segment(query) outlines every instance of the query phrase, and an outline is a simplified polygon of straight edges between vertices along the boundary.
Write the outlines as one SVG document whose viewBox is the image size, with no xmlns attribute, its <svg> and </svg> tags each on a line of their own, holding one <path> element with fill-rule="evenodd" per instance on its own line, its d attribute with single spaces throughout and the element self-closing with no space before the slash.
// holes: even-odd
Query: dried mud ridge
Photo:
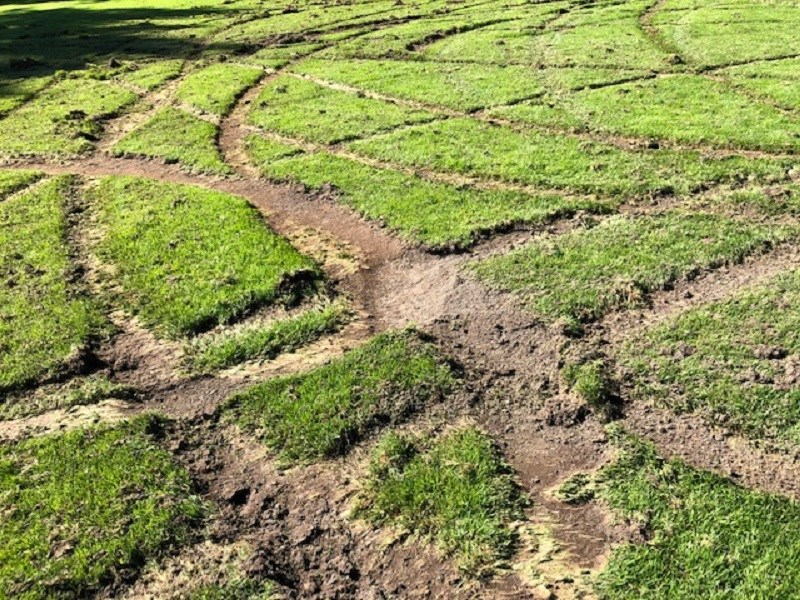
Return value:
<svg viewBox="0 0 800 600">
<path fill-rule="evenodd" d="M 463 274 L 463 264 L 475 257 L 507 250 L 531 238 L 538 228 L 495 235 L 462 254 L 433 254 L 407 244 L 374 223 L 365 220 L 335 201 L 334 196 L 261 180 L 244 152 L 247 108 L 274 75 L 267 75 L 240 98 L 231 113 L 220 121 L 219 148 L 237 175 L 227 178 L 193 175 L 161 161 L 112 157 L 107 153 L 114 140 L 169 100 L 177 81 L 139 101 L 155 108 L 123 116 L 106 125 L 108 137 L 92 155 L 63 162 L 20 160 L 7 167 L 34 167 L 51 174 L 76 174 L 87 178 L 111 175 L 129 175 L 202 186 L 243 196 L 261 211 L 268 225 L 309 253 L 319 252 L 334 291 L 349 298 L 358 316 L 340 334 L 253 369 L 236 369 L 217 377 L 190 378 L 179 374 L 180 348 L 158 339 L 131 321 L 122 322 L 119 334 L 95 350 L 91 367 L 138 389 L 138 404 L 112 403 L 3 423 L 0 435 L 14 437 L 31 427 L 46 431 L 87 420 L 120 418 L 139 411 L 157 410 L 177 418 L 167 442 L 180 461 L 188 467 L 205 496 L 220 506 L 220 516 L 210 525 L 212 544 L 249 543 L 256 551 L 245 567 L 249 573 L 274 579 L 289 598 L 590 598 L 579 575 L 602 567 L 613 544 L 637 537 L 595 505 L 569 506 L 552 498 L 551 489 L 573 473 L 596 469 L 612 458 L 601 419 L 560 388 L 558 371 L 563 349 L 572 341 L 558 328 L 538 322 L 514 297 L 489 290 Z M 545 525 L 556 546 L 542 570 L 545 584 L 525 580 L 523 562 L 536 559 L 538 549 L 522 545 L 518 563 L 489 581 L 468 582 L 430 547 L 388 538 L 386 532 L 370 530 L 346 518 L 369 443 L 362 444 L 344 459 L 283 471 L 277 470 L 262 445 L 218 420 L 215 409 L 233 392 L 261 378 L 307 368 L 360 343 L 377 332 L 412 324 L 433 336 L 444 352 L 462 366 L 466 381 L 458 397 L 446 405 L 431 406 L 405 427 L 438 428 L 462 419 L 478 424 L 497 440 L 533 501 L 532 520 Z M 692 416 L 679 417 L 653 406 L 626 406 L 621 418 L 628 429 L 655 441 L 665 454 L 679 456 L 694 466 L 719 472 L 748 486 L 800 498 L 800 473 L 793 458 L 761 452 L 747 443 Z M 650 309 L 613 313 L 589 329 L 587 338 L 592 345 L 618 344 L 634 331 L 685 308 L 722 296 L 800 262 L 800 248 L 787 246 L 736 265 L 710 272 L 653 296 Z M 344 244 L 357 259 L 350 265 L 325 260 L 331 245 Z M 122 583 L 104 593 L 108 597 L 137 597 L 137 583 Z M 642 15 L 642 28 L 651 35 L 650 19 L 661 3 L 657 2 Z M 642 140 L 604 139 L 626 147 Z M 563 222 L 544 227 L 557 231 L 570 226 Z M 671 201 L 666 197 L 655 204 L 655 211 Z M 642 207 L 622 207 L 634 213 Z"/>
</svg>

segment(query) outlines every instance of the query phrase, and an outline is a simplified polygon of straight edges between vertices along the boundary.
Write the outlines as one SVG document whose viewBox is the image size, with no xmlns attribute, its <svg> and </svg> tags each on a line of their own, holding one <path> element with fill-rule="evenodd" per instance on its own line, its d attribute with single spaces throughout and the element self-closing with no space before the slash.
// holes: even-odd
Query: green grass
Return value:
<svg viewBox="0 0 800 600">
<path fill-rule="evenodd" d="M 541 83 L 524 67 L 515 66 L 501 67 L 497 66 L 409 61 L 377 60 L 306 60 L 294 67 L 294 71 L 390 96 L 460 110 L 470 111 L 494 105 L 505 104 L 536 96 L 544 92 Z"/>
<path fill-rule="evenodd" d="M 180 59 L 173 59 L 147 63 L 140 65 L 136 64 L 132 69 L 127 70 L 116 77 L 120 81 L 143 89 L 147 91 L 152 91 L 160 87 L 168 81 L 177 77 L 183 69 L 184 61 Z"/>
<path fill-rule="evenodd" d="M 518 192 L 480 190 L 429 181 L 387 169 L 376 168 L 345 158 L 325 153 L 303 154 L 281 160 L 274 142 L 253 140 L 252 145 L 254 158 L 259 162 L 262 174 L 274 179 L 296 181 L 317 189 L 328 182 L 336 188 L 342 201 L 368 217 L 383 222 L 407 238 L 435 248 L 466 247 L 484 233 L 505 229 L 517 224 L 533 224 L 572 214 L 579 210 L 606 212 L 614 209 L 613 203 L 577 198 L 567 198 L 552 194 L 531 195 Z"/>
<path fill-rule="evenodd" d="M 786 165 L 777 161 L 749 160 L 739 157 L 716 159 L 703 158 L 696 153 L 656 150 L 636 152 L 622 150 L 607 144 L 586 141 L 557 134 L 516 131 L 463 118 L 431 123 L 348 144 L 351 149 L 371 157 L 418 167 L 514 182 L 583 192 L 629 196 L 670 192 L 685 193 L 710 183 L 742 179 L 751 176 L 756 179 L 784 178 Z"/>
<path fill-rule="evenodd" d="M 224 175 L 232 172 L 231 168 L 224 163 L 216 142 L 218 134 L 217 126 L 176 108 L 168 107 L 161 110 L 147 122 L 127 135 L 113 147 L 114 156 L 136 156 L 162 159 L 168 163 L 178 163 L 192 171 L 211 174 Z"/>
<path fill-rule="evenodd" d="M 400 420 L 426 403 L 437 400 L 448 393 L 456 384 L 455 376 L 430 343 L 424 342 L 413 331 L 380 334 L 362 347 L 348 352 L 344 356 L 308 373 L 268 380 L 232 397 L 224 409 L 241 427 L 252 432 L 280 457 L 283 463 L 307 462 L 343 454 L 370 431 L 380 426 Z"/>
<path fill-rule="evenodd" d="M 687 63 L 698 66 L 726 65 L 768 58 L 776 58 L 800 54 L 800 40 L 796 34 L 800 21 L 800 16 L 794 3 L 780 0 L 766 5 L 745 0 L 722 3 L 690 4 L 683 6 L 684 10 L 670 10 L 677 2 L 668 2 L 664 10 L 657 12 L 652 21 L 662 39 L 677 51 Z"/>
<path fill-rule="evenodd" d="M 139 178 L 109 177 L 100 180 L 90 191 L 102 237 L 96 249 L 100 257 L 114 266 L 114 281 L 120 286 L 119 297 L 126 307 L 140 317 L 145 324 L 168 336 L 185 335 L 228 322 L 260 306 L 276 302 L 283 296 L 302 294 L 300 279 L 318 278 L 317 268 L 311 260 L 301 255 L 285 240 L 271 231 L 254 208 L 242 198 L 192 186 L 163 183 Z"/>
<path fill-rule="evenodd" d="M 281 76 L 266 86 L 255 102 L 249 118 L 252 124 L 282 135 L 323 143 L 333 143 L 355 138 L 395 128 L 401 125 L 423 122 L 437 118 L 432 113 L 406 108 L 387 102 L 361 97 L 357 95 L 324 87 L 311 82 L 288 76 Z"/>
<path fill-rule="evenodd" d="M 46 76 L 41 77 L 32 77 L 8 80 L 4 81 L 0 80 L 0 116 L 16 108 L 39 92 L 51 82 L 51 78 Z"/>
<path fill-rule="evenodd" d="M 476 429 L 470 427 L 454 430 L 435 440 L 394 433 L 385 435 L 372 453 L 368 475 L 360 501 L 353 514 L 376 525 L 391 526 L 435 542 L 441 551 L 454 557 L 459 567 L 471 576 L 483 574 L 501 560 L 511 558 L 517 538 L 510 523 L 522 519 L 525 500 L 514 482 L 513 473 L 490 438 Z"/>
<path fill-rule="evenodd" d="M 721 83 L 696 75 L 676 75 L 646 81 L 581 92 L 569 100 L 570 109 L 598 130 L 635 136 L 674 140 L 682 142 L 711 144 L 715 146 L 774 151 L 797 151 L 800 147 L 800 136 L 797 132 L 800 121 L 771 106 L 756 103 L 746 96 Z"/>
<path fill-rule="evenodd" d="M 85 597 L 120 575 L 122 570 L 134 569 L 169 546 L 188 538 L 194 523 L 206 510 L 194 493 L 187 472 L 175 464 L 169 454 L 157 445 L 162 424 L 157 417 L 146 416 L 118 426 L 74 430 L 66 434 L 52 435 L 0 445 L 0 496 L 3 500 L 4 512 L 0 525 L 0 597 L 25 599 Z"/>
<path fill-rule="evenodd" d="M 243 59 L 246 62 L 256 64 L 266 68 L 278 69 L 284 67 L 290 63 L 314 52 L 324 47 L 324 44 L 316 43 L 299 43 L 283 46 L 277 46 L 265 48 Z"/>
<path fill-rule="evenodd" d="M 269 360 L 281 354 L 294 351 L 328 334 L 334 333 L 340 329 L 347 320 L 348 314 L 342 303 L 330 303 L 319 307 L 313 308 L 296 315 L 264 323 L 258 323 L 209 337 L 195 340 L 186 348 L 186 365 L 194 372 L 208 373 L 229 367 L 250 360 Z"/>
<path fill-rule="evenodd" d="M 123 400 L 129 400 L 135 397 L 135 391 L 126 385 L 113 382 L 104 375 L 96 373 L 85 377 L 75 377 L 64 383 L 56 383 L 39 386 L 33 390 L 27 390 L 5 395 L 0 406 L 0 421 L 23 418 L 44 413 L 51 410 L 62 409 L 68 409 L 75 406 L 89 405 L 112 399 Z"/>
<path fill-rule="evenodd" d="M 569 388 L 591 407 L 604 413 L 608 416 L 612 416 L 616 400 L 615 385 L 608 366 L 603 359 L 593 359 L 580 363 L 573 363 L 567 365 L 560 371 Z"/>
<path fill-rule="evenodd" d="M 761 287 L 740 292 L 729 299 L 693 309 L 631 340 L 620 354 L 621 362 L 632 375 L 635 396 L 659 401 L 679 412 L 698 412 L 713 422 L 725 426 L 746 436 L 784 446 L 796 446 L 800 441 L 800 397 L 798 385 L 800 378 L 800 315 L 796 308 L 800 299 L 800 273 L 792 272 L 778 277 Z"/>
<path fill-rule="evenodd" d="M 37 171 L 27 170 L 0 170 L 0 201 L 14 193 L 27 187 L 43 177 L 43 173 Z"/>
<path fill-rule="evenodd" d="M 259 68 L 225 63 L 220 63 L 194 71 L 182 80 L 176 92 L 176 97 L 187 104 L 208 113 L 222 116 L 228 113 L 239 96 L 258 81 L 263 74 L 263 70 Z"/>
<path fill-rule="evenodd" d="M 723 77 L 730 84 L 745 91 L 789 109 L 796 110 L 800 109 L 800 59 L 788 59 L 786 60 L 747 64 L 716 71 L 715 75 Z"/>
<path fill-rule="evenodd" d="M 220 584 L 212 584 L 204 585 L 192 591 L 186 596 L 184 600 L 268 600 L 281 597 L 274 594 L 272 585 L 268 582 L 261 582 L 254 579 L 244 578 L 239 578 Z"/>
<path fill-rule="evenodd" d="M 32 100 L 9 114 L 0 121 L 0 157 L 32 156 L 49 157 L 60 157 L 76 155 L 88 151 L 102 134 L 100 121 L 119 112 L 138 97 L 132 92 L 106 82 L 90 80 L 65 79 L 43 91 Z"/>
<path fill-rule="evenodd" d="M 647 532 L 647 543 L 622 545 L 613 550 L 608 563 L 597 579 L 598 596 L 604 600 L 647 599 L 676 600 L 702 598 L 712 600 L 771 598 L 795 598 L 800 584 L 800 573 L 796 568 L 800 555 L 800 505 L 789 499 L 742 488 L 715 474 L 694 469 L 679 460 L 666 460 L 660 457 L 652 445 L 614 429 L 611 437 L 617 447 L 617 459 L 600 473 L 601 495 L 615 513 Z"/>
<path fill-rule="evenodd" d="M 768 249 L 773 244 L 795 235 L 792 228 L 756 224 L 701 212 L 693 213 L 672 212 L 659 215 L 642 217 L 614 216 L 591 228 L 578 230 L 558 236 L 546 236 L 519 250 L 473 263 L 472 269 L 484 282 L 521 295 L 531 309 L 547 319 L 565 318 L 569 321 L 591 321 L 614 309 L 642 306 L 648 301 L 648 295 L 683 278 L 690 277 L 702 270 L 737 261 L 750 254 Z"/>
<path fill-rule="evenodd" d="M 51 180 L 0 203 L 0 391 L 15 388 L 69 369 L 70 362 L 78 358 L 91 339 L 105 330 L 104 320 L 94 306 L 71 281 L 73 267 L 67 242 L 68 232 L 66 214 L 68 208 L 71 184 L 70 178 L 63 177 Z"/>
</svg>

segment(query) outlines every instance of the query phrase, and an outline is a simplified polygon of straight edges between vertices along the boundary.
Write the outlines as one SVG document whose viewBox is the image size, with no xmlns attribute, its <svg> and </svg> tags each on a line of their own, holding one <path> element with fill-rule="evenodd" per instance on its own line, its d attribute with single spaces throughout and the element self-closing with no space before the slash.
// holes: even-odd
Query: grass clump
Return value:
<svg viewBox="0 0 800 600">
<path fill-rule="evenodd" d="M 23 170 L 0 170 L 0 200 L 30 185 L 43 177 L 43 173 L 37 171 Z"/>
<path fill-rule="evenodd" d="M 109 177 L 100 180 L 89 193 L 96 207 L 96 217 L 103 235 L 96 248 L 99 256 L 114 266 L 113 280 L 120 286 L 119 296 L 127 308 L 137 314 L 145 324 L 168 336 L 175 337 L 201 331 L 241 316 L 258 307 L 272 303 L 287 295 L 294 297 L 305 292 L 300 280 L 318 277 L 318 270 L 312 261 L 299 253 L 284 239 L 271 231 L 254 208 L 241 198 L 193 186 L 163 183 L 140 178 Z"/>
<path fill-rule="evenodd" d="M 471 576 L 483 575 L 500 561 L 512 555 L 516 539 L 511 523 L 522 518 L 525 500 L 514 481 L 512 471 L 487 435 L 471 427 L 450 431 L 438 439 L 422 439 L 392 432 L 383 437 L 373 452 L 363 494 L 353 514 L 366 519 L 375 525 L 392 526 L 432 541 L 447 555 L 453 555 L 461 569 Z"/>
<path fill-rule="evenodd" d="M 624 545 L 614 549 L 605 570 L 598 577 L 597 586 L 600 597 L 607 600 L 638 599 L 642 598 L 672 600 L 703 598 L 715 599 L 796 598 L 800 575 L 796 567 L 800 550 L 800 504 L 790 499 L 745 489 L 717 475 L 692 468 L 680 461 L 662 459 L 651 444 L 613 429 L 612 439 L 617 447 L 616 461 L 601 471 L 601 496 L 620 517 L 637 523 L 647 536 L 647 543 Z"/>
<path fill-rule="evenodd" d="M 102 374 L 95 374 L 84 377 L 76 377 L 63 384 L 58 383 L 40 386 L 31 391 L 8 394 L 0 404 L 0 421 L 23 418 L 57 409 L 65 409 L 75 406 L 96 404 L 102 401 L 112 399 L 130 400 L 134 395 L 134 391 L 130 387 L 112 381 Z"/>
<path fill-rule="evenodd" d="M 138 567 L 169 545 L 181 542 L 190 535 L 192 524 L 205 513 L 203 503 L 194 495 L 188 473 L 175 464 L 168 452 L 157 444 L 163 424 L 156 416 L 145 416 L 117 426 L 74 430 L 65 434 L 51 435 L 0 445 L 0 493 L 5 509 L 0 524 L 0 596 L 26 599 L 84 597 L 129 569 Z"/>
<path fill-rule="evenodd" d="M 604 413 L 608 416 L 613 416 L 618 400 L 615 383 L 608 366 L 603 359 L 593 359 L 585 362 L 566 365 L 561 372 L 563 377 L 569 388 L 591 407 Z"/>
<path fill-rule="evenodd" d="M 479 277 L 493 286 L 520 294 L 534 311 L 548 319 L 562 318 L 579 322 L 591 321 L 614 309 L 638 307 L 646 304 L 649 294 L 697 272 L 727 263 L 741 261 L 745 256 L 763 250 L 794 235 L 793 228 L 763 225 L 707 213 L 685 213 L 676 211 L 647 217 L 612 216 L 593 228 L 578 230 L 558 236 L 547 236 L 519 250 L 475 263 L 471 266 Z"/>
<path fill-rule="evenodd" d="M 581 210 L 599 213 L 614 210 L 611 203 L 589 199 L 567 198 L 552 194 L 531 195 L 526 193 L 495 190 L 479 190 L 434 182 L 388 169 L 372 167 L 356 161 L 322 152 L 295 156 L 281 160 L 270 160 L 281 150 L 270 143 L 266 148 L 256 148 L 252 155 L 260 164 L 262 174 L 275 179 L 297 181 L 315 189 L 331 183 L 336 189 L 342 201 L 369 218 L 380 220 L 406 237 L 434 248 L 463 247 L 470 245 L 483 233 L 505 229 L 519 223 L 540 223 Z"/>
<path fill-rule="evenodd" d="M 69 363 L 77 360 L 91 338 L 103 332 L 105 321 L 94 305 L 69 281 L 73 267 L 67 242 L 68 228 L 66 216 L 71 190 L 71 177 L 59 177 L 43 183 L 35 188 L 0 202 L 0 391 L 16 388 L 69 368 Z"/>
<path fill-rule="evenodd" d="M 436 118 L 434 114 L 424 111 L 405 108 L 392 103 L 363 97 L 343 91 L 335 90 L 304 80 L 282 75 L 266 86 L 255 103 L 249 119 L 252 124 L 278 134 L 321 143 L 335 143 L 395 128 L 401 125 L 429 121 Z"/>
<path fill-rule="evenodd" d="M 147 122 L 124 137 L 113 147 L 114 156 L 137 156 L 162 159 L 168 163 L 178 163 L 193 171 L 211 174 L 224 175 L 232 172 L 231 168 L 224 163 L 216 142 L 218 134 L 217 126 L 176 108 L 168 107 L 161 110 Z"/>
<path fill-rule="evenodd" d="M 102 134 L 100 120 L 113 115 L 136 100 L 137 96 L 128 90 L 103 81 L 66 79 L 43 91 L 31 101 L 12 112 L 0 121 L 0 156 L 6 157 L 25 156 L 72 156 L 89 150 Z"/>
<path fill-rule="evenodd" d="M 396 97 L 428 104 L 439 105 L 459 110 L 471 111 L 498 104 L 505 104 L 536 96 L 543 92 L 542 86 L 526 67 L 465 64 L 385 60 L 307 60 L 294 67 L 294 71 Z"/>
<path fill-rule="evenodd" d="M 369 431 L 377 426 L 400 420 L 423 404 L 438 399 L 452 390 L 456 383 L 455 375 L 438 354 L 432 344 L 424 341 L 414 332 L 406 331 L 378 335 L 365 345 L 324 366 L 304 374 L 271 379 L 232 397 L 225 409 L 241 427 L 253 432 L 286 463 L 305 462 L 343 454 Z"/>
<path fill-rule="evenodd" d="M 232 64 L 220 63 L 193 72 L 182 80 L 176 92 L 176 97 L 187 104 L 206 112 L 221 116 L 227 114 L 241 94 L 256 83 L 263 74 L 263 70 L 259 68 Z"/>
<path fill-rule="evenodd" d="M 738 158 L 704 159 L 698 153 L 667 150 L 625 151 L 610 145 L 567 137 L 563 135 L 515 131 L 509 128 L 490 125 L 466 118 L 455 118 L 414 127 L 351 143 L 350 148 L 371 157 L 418 167 L 525 184 L 607 195 L 635 196 L 662 193 L 685 193 L 712 182 L 735 181 L 750 176 L 754 179 L 785 179 L 786 165 L 777 161 Z"/>
<path fill-rule="evenodd" d="M 195 340 L 188 346 L 186 353 L 186 362 L 191 371 L 207 373 L 219 370 L 250 360 L 269 360 L 281 354 L 294 351 L 326 335 L 338 331 L 347 320 L 348 313 L 342 303 L 330 303 L 324 306 L 310 309 L 297 315 L 264 324 L 256 324 L 209 337 Z"/>
<path fill-rule="evenodd" d="M 710 420 L 752 438 L 795 447 L 800 441 L 800 314 L 797 308 L 800 297 L 800 272 L 791 272 L 773 279 L 768 285 L 742 292 L 729 299 L 693 309 L 633 339 L 620 353 L 622 363 L 632 374 L 636 397 L 656 398 L 677 411 L 698 411 Z"/>
</svg>

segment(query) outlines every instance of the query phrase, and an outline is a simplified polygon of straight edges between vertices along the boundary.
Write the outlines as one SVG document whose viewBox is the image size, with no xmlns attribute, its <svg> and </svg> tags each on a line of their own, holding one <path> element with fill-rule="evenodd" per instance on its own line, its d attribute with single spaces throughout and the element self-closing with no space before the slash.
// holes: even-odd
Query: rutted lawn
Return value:
<svg viewBox="0 0 800 600">
<path fill-rule="evenodd" d="M 68 209 L 71 180 L 66 176 L 49 181 L 0 203 L 0 391 L 20 386 L 67 368 L 70 360 L 77 358 L 90 339 L 104 330 L 104 320 L 93 304 L 71 280 L 72 265 L 67 240 L 68 233 L 65 213 Z"/>
</svg>

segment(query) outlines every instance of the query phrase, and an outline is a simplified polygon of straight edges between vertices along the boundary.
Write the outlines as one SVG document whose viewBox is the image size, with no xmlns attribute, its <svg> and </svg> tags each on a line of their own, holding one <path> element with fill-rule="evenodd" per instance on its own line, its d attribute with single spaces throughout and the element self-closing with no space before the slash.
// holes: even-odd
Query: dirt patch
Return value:
<svg viewBox="0 0 800 600">
<path fill-rule="evenodd" d="M 26 437 L 44 435 L 52 433 L 62 433 L 80 427 L 104 423 L 113 423 L 134 415 L 140 409 L 136 406 L 124 401 L 114 399 L 100 402 L 96 404 L 75 406 L 65 409 L 57 409 L 35 416 L 6 421 L 0 421 L 0 441 L 10 441 Z"/>
</svg>

